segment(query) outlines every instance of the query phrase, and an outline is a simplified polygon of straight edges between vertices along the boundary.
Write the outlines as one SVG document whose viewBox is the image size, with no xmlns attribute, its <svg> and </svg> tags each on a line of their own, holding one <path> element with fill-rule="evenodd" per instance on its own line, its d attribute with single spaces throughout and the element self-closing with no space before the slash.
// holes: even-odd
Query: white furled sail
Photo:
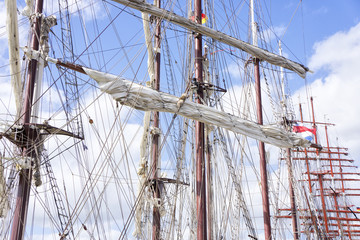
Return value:
<svg viewBox="0 0 360 240">
<path fill-rule="evenodd" d="M 74 65 L 77 69 L 76 70 L 86 74 L 96 81 L 102 91 L 112 95 L 113 98 L 122 104 L 139 110 L 148 111 L 168 112 L 181 115 L 181 116 L 205 123 L 206 124 L 213 125 L 227 129 L 235 133 L 242 134 L 260 141 L 283 148 L 302 147 L 308 147 L 312 145 L 310 141 L 298 136 L 292 132 L 288 132 L 278 127 L 271 125 L 260 125 L 256 123 L 207 106 L 188 101 L 187 102 L 185 93 L 180 98 L 173 95 L 161 92 L 135 83 L 118 76 L 101 72 L 78 65 Z M 23 49 L 28 58 L 37 59 L 42 55 L 38 51 L 34 51 L 24 47 Z M 49 57 L 45 57 L 46 61 L 62 65 L 67 65 L 60 61 Z"/>
<path fill-rule="evenodd" d="M 5 1 L 7 12 L 6 26 L 8 35 L 9 53 L 10 72 L 11 78 L 11 82 L 13 89 L 15 99 L 17 114 L 20 114 L 21 95 L 22 92 L 20 60 L 19 49 L 19 40 L 18 23 L 17 12 L 16 1 Z"/>
<path fill-rule="evenodd" d="M 283 148 L 288 148 L 301 146 L 306 147 L 310 146 L 311 142 L 275 126 L 267 125 L 258 125 L 258 124 L 210 107 L 185 100 L 186 96 L 177 97 L 169 94 L 157 91 L 152 89 L 132 82 L 123 78 L 113 75 L 82 67 L 86 74 L 97 81 L 102 91 L 112 95 L 113 98 L 122 104 L 133 108 L 145 111 L 151 111 L 168 112 L 180 115 L 194 120 L 224 128 L 237 133 Z"/>
<path fill-rule="evenodd" d="M 306 74 L 309 70 L 308 68 L 299 63 L 295 62 L 273 53 L 269 52 L 266 50 L 237 39 L 219 31 L 210 28 L 194 22 L 189 19 L 177 15 L 172 12 L 162 9 L 139 0 L 112 0 L 124 5 L 155 16 L 159 17 L 195 32 L 212 38 L 229 45 L 242 50 L 257 58 L 268 62 L 274 65 L 280 66 L 295 72 L 304 79 Z"/>
<path fill-rule="evenodd" d="M 6 187 L 6 183 L 4 175 L 4 168 L 1 154 L 0 156 L 0 218 L 5 217 L 9 209 L 9 203 L 8 194 L 6 194 L 7 189 Z"/>
<path fill-rule="evenodd" d="M 135 229 L 133 233 L 133 236 L 140 239 L 142 226 L 141 219 L 146 201 L 145 202 L 146 197 L 141 197 L 142 193 L 142 188 L 146 182 L 148 175 L 147 176 L 148 168 L 148 157 L 147 151 L 149 144 L 149 138 L 148 138 L 150 130 L 150 112 L 146 111 L 144 115 L 143 123 L 144 129 L 140 146 L 140 159 L 139 168 L 137 172 L 139 176 L 138 191 L 137 193 L 139 201 L 136 206 L 135 215 Z M 146 13 L 142 13 L 143 27 L 144 31 L 144 35 L 148 53 L 148 60 L 147 62 L 150 79 L 147 83 L 152 88 L 154 84 L 154 75 L 155 77 L 154 68 L 154 62 L 153 45 L 151 39 L 150 24 L 150 16 Z"/>
</svg>

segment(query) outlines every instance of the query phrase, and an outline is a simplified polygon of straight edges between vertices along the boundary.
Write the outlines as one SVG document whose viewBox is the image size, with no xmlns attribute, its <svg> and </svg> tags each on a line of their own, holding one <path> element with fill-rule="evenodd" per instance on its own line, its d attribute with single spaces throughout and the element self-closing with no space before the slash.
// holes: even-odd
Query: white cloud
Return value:
<svg viewBox="0 0 360 240">
<path fill-rule="evenodd" d="M 71 1 L 67 1 L 69 13 L 74 16 L 80 16 L 86 21 L 92 20 L 95 18 L 99 19 L 107 15 L 104 12 L 102 7 L 101 9 L 101 1 L 97 0 L 86 1 L 82 0 L 69 0 Z M 54 3 L 50 2 L 45 8 L 47 10 L 44 10 L 50 14 L 52 14 L 58 11 L 58 4 L 59 3 L 55 2 Z"/>
<path fill-rule="evenodd" d="M 360 83 L 359 79 L 360 73 L 359 63 L 360 59 L 360 24 L 358 24 L 347 31 L 339 32 L 322 41 L 315 44 L 314 47 L 315 52 L 310 59 L 310 68 L 323 75 L 309 85 L 309 92 L 314 98 L 316 116 L 314 117 L 319 121 L 329 121 L 336 124 L 336 132 L 331 132 L 333 138 L 339 136 L 339 143 L 349 148 L 354 158 L 360 157 L 360 140 L 358 136 L 360 133 L 359 123 L 360 113 L 360 109 L 357 105 L 360 100 L 360 95 L 358 89 L 360 89 Z M 306 89 L 305 87 L 294 93 L 294 100 L 299 96 L 306 96 Z M 335 131 L 334 127 L 328 130 Z M 335 145 L 336 141 L 331 143 Z"/>
<path fill-rule="evenodd" d="M 324 40 L 315 44 L 314 47 L 315 52 L 310 61 L 310 67 L 317 71 L 322 68 L 326 68 L 331 71 L 330 73 L 340 73 L 345 74 L 344 70 L 355 70 L 353 65 L 357 66 L 356 60 L 358 60 L 360 55 L 360 43 L 358 42 L 360 38 L 360 23 L 346 32 L 339 32 Z"/>
<path fill-rule="evenodd" d="M 261 36 L 265 36 L 264 37 L 266 40 L 266 42 L 270 42 L 274 40 L 276 40 L 282 37 L 285 31 L 286 31 L 286 27 L 283 25 L 279 25 L 281 26 L 276 26 L 269 28 L 268 28 L 263 31 L 262 30 Z"/>
</svg>

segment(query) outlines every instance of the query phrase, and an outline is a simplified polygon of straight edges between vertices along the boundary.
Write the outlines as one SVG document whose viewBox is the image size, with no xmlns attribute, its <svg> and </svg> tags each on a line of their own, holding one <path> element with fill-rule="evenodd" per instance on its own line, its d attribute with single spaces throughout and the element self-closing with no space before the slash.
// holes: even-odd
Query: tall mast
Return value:
<svg viewBox="0 0 360 240">
<path fill-rule="evenodd" d="M 264 143 L 260 141 L 259 144 L 260 164 L 261 186 L 261 190 L 263 207 L 264 229 L 265 239 L 267 240 L 271 239 L 271 226 L 270 213 L 268 191 L 267 171 L 266 162 L 265 151 L 265 147 Z M 254 57 L 253 60 L 254 66 L 255 84 L 256 98 L 257 114 L 258 124 L 263 125 L 262 105 L 261 96 L 260 72 L 259 65 L 259 59 Z M 252 35 L 252 41 L 253 45 L 257 46 L 257 25 L 254 20 L 254 4 L 252 0 L 250 2 L 251 25 Z"/>
<path fill-rule="evenodd" d="M 22 169 L 19 174 L 19 183 L 15 209 L 13 222 L 11 236 L 11 240 L 21 240 L 23 239 L 26 223 L 28 206 L 32 175 L 32 169 L 31 167 L 28 169 Z M 24 101 L 21 115 L 22 117 L 21 122 L 25 128 L 25 134 L 29 136 L 26 137 L 27 141 L 27 147 L 21 148 L 23 157 L 31 157 L 35 155 L 33 150 L 34 148 L 33 143 L 34 139 L 30 136 L 29 131 L 29 126 L 31 114 L 31 110 L 33 103 L 33 98 L 36 76 L 37 64 L 37 60 L 32 59 L 29 63 L 25 93 Z M 33 50 L 39 50 L 39 41 L 38 36 L 40 36 L 40 32 L 41 18 L 39 17 L 35 19 L 34 26 L 31 39 L 31 46 Z M 43 4 L 43 0 L 37 0 L 35 6 L 35 14 L 42 14 Z"/>
<path fill-rule="evenodd" d="M 196 153 L 196 196 L 197 218 L 197 240 L 203 240 L 207 239 L 206 214 L 206 196 L 205 163 L 205 150 L 204 127 L 204 123 L 196 121 L 195 126 L 195 135 L 196 141 L 195 145 Z M 202 34 L 195 34 L 195 76 L 197 83 L 203 83 L 203 72 L 202 43 Z M 195 21 L 199 24 L 201 24 L 202 12 L 201 0 L 194 0 Z M 196 99 L 197 103 L 202 104 L 203 95 L 203 91 L 201 87 L 198 87 L 196 95 Z"/>
<path fill-rule="evenodd" d="M 206 215 L 207 221 L 207 238 L 208 240 L 212 240 L 213 224 L 213 213 L 212 215 L 213 207 L 213 201 L 212 180 L 211 167 L 212 163 L 211 154 L 212 148 L 211 150 L 210 136 L 211 130 L 206 124 L 205 129 L 205 140 L 206 170 L 206 187 L 207 199 L 206 197 L 207 207 L 206 211 L 207 217 Z M 207 83 L 211 83 L 210 79 L 209 68 L 209 62 L 208 55 L 209 49 L 207 45 L 205 44 L 204 48 L 203 65 L 204 77 L 203 81 Z M 208 90 L 205 97 L 206 99 L 206 104 L 208 104 L 210 94 Z"/>
<path fill-rule="evenodd" d="M 152 161 L 151 165 L 154 190 L 154 197 L 156 201 L 160 201 L 160 190 L 158 178 L 158 169 L 160 168 L 159 159 L 159 137 L 160 131 L 158 131 L 159 127 L 159 112 L 155 111 L 153 114 L 153 126 L 155 131 L 152 136 Z M 160 89 L 160 59 L 161 25 L 161 21 L 160 17 L 156 17 L 155 35 L 154 44 L 155 52 L 154 87 L 155 91 Z M 153 224 L 152 222 L 153 228 L 152 239 L 156 240 L 160 239 L 160 217 L 159 204 L 154 204 L 153 209 Z M 160 8 L 160 0 L 155 0 L 154 4 Z"/>
<path fill-rule="evenodd" d="M 325 173 L 327 172 L 319 171 L 318 172 L 314 172 L 311 174 L 319 176 L 318 177 L 318 179 L 320 188 L 320 192 L 322 207 L 323 219 L 325 227 L 326 233 L 326 235 L 329 234 L 328 218 L 327 215 L 326 205 L 324 193 L 323 182 L 323 175 L 327 174 Z M 315 129 L 317 128 L 315 118 L 313 102 L 313 97 L 310 97 L 311 105 L 312 116 L 313 124 L 313 128 Z M 320 169 L 320 153 L 318 149 L 316 149 L 316 159 L 318 169 Z M 315 144 L 318 144 L 317 135 L 317 131 L 314 135 Z"/>
<path fill-rule="evenodd" d="M 293 183 L 294 176 L 293 175 L 293 168 L 292 161 L 291 148 L 287 148 L 286 153 L 287 157 L 286 158 L 288 170 L 289 187 L 290 197 L 291 212 L 292 220 L 293 234 L 294 240 L 300 239 L 299 238 L 298 231 L 297 214 L 296 207 L 294 190 Z M 284 123 L 286 124 L 285 118 L 286 119 L 288 114 L 287 109 L 287 101 L 285 91 L 285 83 L 284 72 L 283 67 L 280 67 L 280 73 L 282 89 L 282 103 L 283 109 Z M 279 53 L 281 57 L 282 55 L 281 40 L 280 42 L 279 40 Z M 290 126 L 285 126 L 288 127 Z"/>
<path fill-rule="evenodd" d="M 312 185 L 311 180 L 310 169 L 307 150 L 308 149 L 304 148 L 305 157 L 305 161 L 307 170 L 307 174 L 309 185 L 309 189 L 311 195 L 312 193 Z M 302 107 L 300 102 L 299 104 L 299 110 L 301 123 L 305 122 L 304 121 L 303 118 Z"/>
<path fill-rule="evenodd" d="M 331 185 L 332 189 L 336 189 L 334 181 L 334 172 L 332 156 L 330 147 L 329 142 L 328 136 L 327 125 L 325 125 L 324 128 L 325 128 L 325 132 L 327 147 L 328 155 L 329 159 L 330 171 L 332 180 L 332 184 Z M 341 223 L 342 222 L 338 219 L 340 218 L 339 205 L 337 199 L 340 192 L 336 191 L 331 192 L 332 197 L 333 195 L 334 200 L 336 215 L 338 227 L 339 231 L 342 237 L 344 235 L 343 229 Z M 342 176 L 341 173 L 340 175 Z M 340 238 L 342 239 L 344 238 Z"/>
</svg>

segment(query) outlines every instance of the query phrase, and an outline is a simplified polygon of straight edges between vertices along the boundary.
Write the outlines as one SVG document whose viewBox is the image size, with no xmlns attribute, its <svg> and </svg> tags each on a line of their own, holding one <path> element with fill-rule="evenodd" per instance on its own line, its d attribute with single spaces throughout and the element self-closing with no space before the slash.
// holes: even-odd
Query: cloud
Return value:
<svg viewBox="0 0 360 240">
<path fill-rule="evenodd" d="M 71 138 L 60 136 L 53 136 L 48 139 L 45 144 L 57 183 L 62 194 L 66 190 L 66 198 L 65 207 L 69 207 L 72 217 L 76 239 L 85 239 L 90 236 L 97 236 L 94 225 L 94 219 L 100 216 L 107 216 L 102 222 L 103 226 L 109 226 L 110 231 L 106 233 L 106 238 L 113 238 L 113 234 L 118 235 L 133 205 L 138 180 L 136 172 L 139 158 L 138 147 L 143 127 L 138 124 L 127 123 L 125 129 L 123 125 L 135 113 L 126 108 L 116 108 L 114 101 L 108 95 L 101 95 L 94 104 L 93 99 L 100 94 L 98 90 L 93 89 L 93 93 L 83 95 L 85 108 L 84 115 L 91 117 L 93 122 L 89 123 L 87 117 L 83 118 L 85 137 L 84 143 L 88 150 L 83 149 L 82 143 L 76 147 L 72 146 L 74 143 Z M 43 234 L 50 234 L 53 230 L 57 217 L 57 210 L 51 199 L 44 209 L 37 204 L 37 210 L 34 214 L 35 218 L 34 227 L 35 231 L 44 228 Z M 46 199 L 51 192 L 52 187 L 49 182 L 45 169 L 42 167 L 42 175 L 43 185 L 38 188 L 37 198 Z M 52 217 L 54 222 L 48 220 L 46 225 L 42 227 L 43 219 L 48 219 L 47 210 Z M 58 121 L 51 121 L 50 124 L 58 126 L 62 124 Z M 56 116 L 56 120 L 65 118 L 63 113 Z M 84 230 L 83 223 L 89 230 Z M 95 209 L 93 200 L 97 203 Z"/>
<path fill-rule="evenodd" d="M 316 115 L 315 117 L 319 122 L 328 121 L 336 123 L 336 133 L 334 128 L 330 128 L 333 137 L 339 137 L 340 144 L 350 148 L 350 152 L 355 158 L 360 156 L 360 140 L 358 137 L 360 130 L 359 126 L 360 110 L 356 105 L 360 100 L 360 95 L 357 90 L 360 89 L 360 83 L 359 79 L 360 73 L 359 63 L 360 59 L 360 23 L 349 30 L 338 32 L 324 40 L 314 45 L 314 54 L 310 57 L 309 66 L 320 76 L 308 86 L 309 93 L 314 97 L 314 102 Z M 304 87 L 294 93 L 295 100 L 298 96 L 307 96 L 307 89 Z M 308 114 L 308 108 L 305 108 L 306 114 Z M 332 142 L 333 146 L 338 143 Z"/>
<path fill-rule="evenodd" d="M 105 17 L 106 15 L 100 5 L 101 1 L 97 0 L 86 1 L 82 0 L 71 0 L 67 2 L 69 8 L 68 8 L 70 15 L 81 16 L 85 21 L 89 21 L 94 19 L 95 18 L 99 19 Z M 53 13 L 51 12 L 56 12 L 56 10 L 51 10 L 51 6 L 49 6 L 48 12 Z M 52 7 L 57 8 L 57 3 L 56 5 Z"/>
<path fill-rule="evenodd" d="M 360 38 L 360 24 L 355 25 L 357 26 L 352 27 L 349 31 L 339 32 L 324 40 L 320 42 L 315 43 L 314 47 L 315 53 L 311 58 L 309 64 L 312 69 L 317 70 L 324 68 L 330 70 L 330 73 L 344 74 L 344 70 L 356 70 L 353 65 L 358 66 L 355 61 L 359 59 L 360 53 L 360 43 L 358 42 Z"/>
<path fill-rule="evenodd" d="M 286 30 L 286 27 L 283 25 L 278 25 L 280 26 L 276 26 L 269 28 L 265 29 L 260 35 L 265 37 L 267 43 L 272 41 L 277 40 L 277 42 L 279 38 L 281 38 Z"/>
</svg>

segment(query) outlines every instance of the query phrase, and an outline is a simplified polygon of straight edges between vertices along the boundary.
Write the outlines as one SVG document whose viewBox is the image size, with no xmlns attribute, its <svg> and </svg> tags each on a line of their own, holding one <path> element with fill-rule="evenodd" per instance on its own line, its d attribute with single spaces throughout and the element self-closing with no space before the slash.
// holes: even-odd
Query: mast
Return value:
<svg viewBox="0 0 360 240">
<path fill-rule="evenodd" d="M 205 148 L 204 127 L 204 123 L 196 121 L 195 126 L 195 134 L 196 164 L 196 196 L 197 218 L 197 240 L 203 240 L 207 239 L 206 206 L 206 195 L 205 162 Z M 198 33 L 195 36 L 195 76 L 198 86 L 203 82 L 203 72 L 202 45 L 202 35 Z M 195 23 L 201 24 L 202 12 L 201 0 L 194 0 Z M 203 93 L 202 87 L 198 87 L 196 94 L 196 102 L 202 105 Z"/>
<path fill-rule="evenodd" d="M 312 194 L 312 185 L 311 180 L 310 169 L 307 150 L 308 149 L 304 148 L 305 160 L 307 171 L 307 175 L 308 179 L 309 187 L 310 194 Z M 301 123 L 305 122 L 304 121 L 303 118 L 302 107 L 300 102 L 299 105 L 299 114 L 300 112 Z"/>
<path fill-rule="evenodd" d="M 212 185 L 213 187 L 212 181 L 211 164 L 212 166 L 211 152 L 212 150 L 210 140 L 210 136 L 211 130 L 206 124 L 205 129 L 205 140 L 206 168 L 206 187 L 207 199 L 206 197 L 207 207 L 206 211 L 207 217 L 207 238 L 208 240 L 212 240 L 213 226 L 213 213 L 212 215 L 213 207 L 213 196 Z M 205 44 L 204 48 L 203 67 L 204 73 L 204 77 L 203 81 L 207 83 L 210 83 L 209 65 L 208 53 L 209 49 L 207 45 Z M 205 94 L 206 102 L 207 105 L 208 103 L 210 94 L 208 90 Z"/>
<path fill-rule="evenodd" d="M 26 223 L 27 217 L 27 213 L 31 183 L 32 175 L 32 167 L 20 170 L 19 177 L 19 183 L 13 222 L 11 236 L 11 240 L 19 240 L 23 239 Z M 21 148 L 23 157 L 30 157 L 34 156 L 33 146 L 31 145 L 35 139 L 30 136 L 29 125 L 25 125 L 30 123 L 31 111 L 33 103 L 33 98 L 37 67 L 37 60 L 31 59 L 29 63 L 25 93 L 24 101 L 21 115 L 22 117 L 21 122 L 25 128 L 25 134 L 28 135 L 27 140 L 27 147 Z M 33 50 L 39 50 L 39 39 L 40 33 L 41 17 L 36 17 L 34 24 L 34 30 L 32 33 L 31 42 L 31 46 Z M 41 14 L 43 7 L 43 0 L 37 0 L 35 6 L 35 14 Z"/>
<path fill-rule="evenodd" d="M 153 191 L 154 198 L 157 203 L 153 207 L 153 224 L 152 222 L 153 228 L 152 239 L 156 240 L 160 239 L 160 213 L 159 209 L 160 201 L 160 188 L 158 178 L 158 169 L 160 168 L 159 159 L 159 137 L 160 133 L 159 128 L 159 112 L 154 110 L 153 115 L 153 123 L 154 131 L 152 135 L 152 163 L 151 163 L 153 186 L 154 187 Z M 161 21 L 160 17 L 157 17 L 156 20 L 154 45 L 155 49 L 155 66 L 154 73 L 155 71 L 154 87 L 155 91 L 160 89 L 160 58 L 161 26 Z M 160 0 L 156 0 L 153 4 L 160 8 Z"/>
<path fill-rule="evenodd" d="M 289 148 L 286 149 L 287 159 L 288 172 L 289 184 L 290 200 L 291 210 L 292 220 L 293 234 L 294 240 L 295 240 L 299 239 L 298 230 L 297 218 L 297 214 L 296 207 L 294 190 L 293 183 L 293 179 L 292 162 L 291 149 Z"/>
<path fill-rule="evenodd" d="M 311 173 L 318 176 L 318 179 L 320 188 L 320 192 L 322 207 L 323 219 L 325 227 L 326 233 L 327 236 L 329 234 L 329 230 L 327 213 L 325 200 L 324 196 L 323 179 L 323 175 L 327 174 L 325 173 L 327 172 L 320 171 L 318 172 Z M 310 97 L 311 107 L 313 124 L 313 128 L 316 129 L 317 128 L 315 118 L 313 102 L 313 97 Z M 318 168 L 320 168 L 320 153 L 318 149 L 316 149 L 316 160 Z M 314 135 L 315 144 L 319 143 L 318 142 L 317 137 L 317 131 Z"/>
<path fill-rule="evenodd" d="M 140 145 L 140 161 L 139 165 L 140 167 L 137 173 L 140 177 L 139 185 L 138 190 L 139 203 L 136 207 L 135 220 L 135 230 L 133 236 L 138 238 L 141 234 L 143 228 L 141 223 L 142 213 L 145 203 L 145 198 L 141 196 L 143 187 L 151 176 L 148 176 L 148 158 L 147 149 L 149 145 L 150 119 L 151 111 L 144 111 L 143 126 L 144 128 Z M 154 84 L 154 62 L 155 64 L 154 55 L 154 50 L 153 46 L 151 33 L 150 28 L 150 19 L 148 14 L 142 12 L 142 20 L 143 24 L 144 34 L 148 57 L 147 62 L 147 67 L 149 76 L 149 80 L 146 85 L 153 88 Z"/>
<path fill-rule="evenodd" d="M 291 148 L 287 148 L 286 151 L 287 158 L 286 158 L 288 170 L 289 187 L 290 197 L 291 212 L 292 218 L 292 223 L 294 240 L 300 239 L 299 238 L 298 232 L 297 215 L 295 199 L 295 195 L 293 185 L 293 178 L 294 180 L 292 161 Z M 284 114 L 284 123 L 286 126 L 286 119 L 288 114 L 287 111 L 287 104 L 285 90 L 285 82 L 283 67 L 280 67 L 280 73 L 282 89 L 282 103 Z M 281 40 L 280 42 L 279 40 L 279 53 L 281 57 L 282 55 Z"/>
<path fill-rule="evenodd" d="M 343 229 L 341 223 L 339 219 L 340 217 L 339 210 L 339 205 L 337 199 L 339 192 L 335 190 L 336 191 L 331 192 L 331 195 L 333 195 L 335 207 L 337 221 L 338 227 L 339 230 L 341 235 L 343 235 Z M 327 125 L 324 126 L 326 139 L 329 162 L 330 167 L 331 179 L 334 179 L 333 163 L 331 153 L 328 136 Z M 333 180 L 331 185 L 333 189 L 336 189 L 334 184 L 335 184 Z M 341 239 L 343 239 L 342 237 Z"/>
<path fill-rule="evenodd" d="M 264 142 L 260 141 L 259 144 L 260 164 L 261 186 L 261 191 L 263 207 L 264 229 L 265 239 L 267 240 L 271 239 L 271 228 L 270 211 L 269 204 L 268 187 L 267 172 L 265 151 L 265 147 Z M 261 96 L 260 72 L 259 65 L 259 59 L 255 57 L 253 59 L 254 66 L 255 84 L 256 97 L 257 117 L 259 125 L 263 125 L 262 105 Z M 257 25 L 254 20 L 254 4 L 252 0 L 250 2 L 251 25 L 252 35 L 252 39 L 253 45 L 257 46 Z"/>
</svg>

